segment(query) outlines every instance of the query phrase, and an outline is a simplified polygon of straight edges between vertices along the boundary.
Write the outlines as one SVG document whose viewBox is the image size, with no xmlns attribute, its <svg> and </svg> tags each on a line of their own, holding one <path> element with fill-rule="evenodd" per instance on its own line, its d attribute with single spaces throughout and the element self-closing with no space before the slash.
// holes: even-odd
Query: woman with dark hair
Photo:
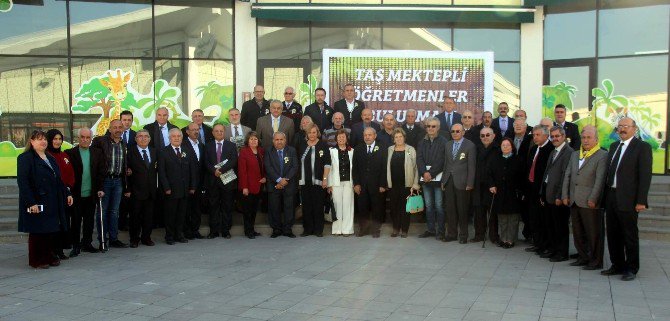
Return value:
<svg viewBox="0 0 670 321">
<path fill-rule="evenodd" d="M 302 215 L 303 229 L 302 237 L 313 235 L 319 237 L 323 237 L 324 219 L 324 209 L 327 184 L 328 177 L 331 165 L 331 159 L 329 150 L 327 144 L 320 139 L 321 135 L 318 127 L 315 123 L 310 123 L 304 127 L 307 140 L 298 151 L 298 155 L 300 159 L 299 179 L 300 190 L 302 202 Z"/>
<path fill-rule="evenodd" d="M 489 190 L 493 195 L 494 198 L 492 212 L 490 215 L 497 215 L 500 238 L 498 245 L 504 248 L 510 248 L 514 246 L 518 233 L 520 209 L 517 196 L 521 187 L 518 179 L 521 169 L 521 163 L 519 158 L 514 151 L 514 144 L 512 139 L 506 137 L 501 141 L 500 152 L 498 152 L 489 159 L 488 172 L 487 174 Z"/>
<path fill-rule="evenodd" d="M 69 155 L 63 151 L 61 149 L 64 139 L 62 132 L 56 129 L 52 129 L 46 132 L 47 144 L 48 142 L 47 152 L 54 157 L 61 173 L 61 179 L 66 188 L 71 191 L 74 186 L 75 182 L 74 168 L 69 159 Z M 63 249 L 67 249 L 71 248 L 69 237 L 65 231 L 69 229 L 69 221 L 72 216 L 73 207 L 69 205 L 66 209 L 66 226 L 60 233 L 59 237 L 53 240 L 58 242 L 54 245 L 57 256 L 63 261 L 69 258 L 63 253 Z"/>
<path fill-rule="evenodd" d="M 333 203 L 337 220 L 332 222 L 332 235 L 338 235 L 349 236 L 354 233 L 354 227 L 353 223 L 354 217 L 354 194 L 352 184 L 352 170 L 353 150 L 349 145 L 348 139 L 349 135 L 345 129 L 339 129 L 335 135 L 337 146 L 330 148 L 331 168 L 328 178 L 328 192 L 332 194 Z"/>
<path fill-rule="evenodd" d="M 18 228 L 19 232 L 29 233 L 29 266 L 36 268 L 47 268 L 60 265 L 60 259 L 54 254 L 54 238 L 58 233 L 67 228 L 65 209 L 66 205 L 71 206 L 74 201 L 62 181 L 59 167 L 55 158 L 46 153 L 48 143 L 46 135 L 43 131 L 34 131 L 24 152 L 17 157 L 17 179 L 19 190 L 19 209 Z"/>
<path fill-rule="evenodd" d="M 244 227 L 245 235 L 250 239 L 254 239 L 262 234 L 255 231 L 254 227 L 260 194 L 262 187 L 266 182 L 263 157 L 264 157 L 264 151 L 259 145 L 259 139 L 256 131 L 251 131 L 246 135 L 244 145 L 240 150 L 238 161 L 238 188 L 242 194 L 242 200 Z"/>
</svg>

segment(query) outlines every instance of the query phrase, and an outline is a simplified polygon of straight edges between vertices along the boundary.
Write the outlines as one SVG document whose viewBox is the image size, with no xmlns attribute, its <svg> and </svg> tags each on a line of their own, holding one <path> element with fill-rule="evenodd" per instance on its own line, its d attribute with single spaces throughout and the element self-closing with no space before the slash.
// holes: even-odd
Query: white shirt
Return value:
<svg viewBox="0 0 670 321">
<path fill-rule="evenodd" d="M 632 136 L 632 137 L 625 141 L 623 141 L 623 145 L 619 148 L 621 148 L 621 150 L 617 164 L 614 171 L 618 171 L 618 169 L 620 162 L 623 157 L 626 150 L 634 136 Z M 613 181 L 612 188 L 616 188 L 617 182 L 617 177 L 616 172 L 615 173 Z M 615 153 L 616 155 L 616 150 Z"/>
<path fill-rule="evenodd" d="M 200 161 L 200 160 L 199 141 L 197 140 L 193 141 L 189 136 L 188 140 L 193 148 L 194 150 L 198 161 Z"/>
<path fill-rule="evenodd" d="M 374 142 L 370 145 L 367 145 L 366 150 L 366 154 L 369 151 L 371 154 L 374 150 L 376 142 Z"/>
<path fill-rule="evenodd" d="M 170 145 L 169 138 L 169 134 L 167 123 L 166 123 L 162 125 L 158 124 L 160 130 L 161 130 L 163 138 L 163 146 L 167 146 Z M 161 125 L 162 126 L 162 130 L 161 127 Z"/>
<path fill-rule="evenodd" d="M 130 129 L 126 129 L 122 135 L 122 138 L 124 142 L 124 143 L 129 144 L 130 142 Z"/>
<path fill-rule="evenodd" d="M 142 148 L 138 145 L 137 144 L 137 148 L 140 154 L 140 156 L 144 157 L 143 152 L 144 151 L 146 151 L 147 159 L 149 163 L 151 163 L 151 159 L 150 152 L 148 147 L 146 148 Z"/>
<path fill-rule="evenodd" d="M 345 102 L 347 106 L 347 108 L 350 113 L 354 110 L 355 106 L 355 99 L 350 102 L 349 101 L 345 99 Z"/>
<path fill-rule="evenodd" d="M 231 139 L 234 137 L 243 135 L 241 126 L 240 124 L 234 125 L 236 124 L 231 124 Z"/>
</svg>

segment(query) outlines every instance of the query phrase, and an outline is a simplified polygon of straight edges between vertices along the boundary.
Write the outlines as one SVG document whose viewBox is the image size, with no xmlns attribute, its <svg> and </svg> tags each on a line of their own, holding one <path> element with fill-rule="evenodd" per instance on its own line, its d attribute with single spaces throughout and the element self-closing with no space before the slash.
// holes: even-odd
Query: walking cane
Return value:
<svg viewBox="0 0 670 321">
<path fill-rule="evenodd" d="M 97 206 L 99 210 L 100 228 L 99 235 L 100 233 L 100 245 L 102 251 L 107 250 L 106 242 L 105 241 L 104 224 L 103 215 L 102 198 L 98 198 L 98 206 Z"/>
<path fill-rule="evenodd" d="M 485 248 L 486 240 L 488 235 L 489 225 L 489 217 L 492 211 L 493 203 L 494 205 L 495 195 L 497 194 L 493 194 L 490 207 L 489 208 L 487 212 L 486 219 L 486 226 L 484 238 L 482 246 L 482 248 Z"/>
</svg>

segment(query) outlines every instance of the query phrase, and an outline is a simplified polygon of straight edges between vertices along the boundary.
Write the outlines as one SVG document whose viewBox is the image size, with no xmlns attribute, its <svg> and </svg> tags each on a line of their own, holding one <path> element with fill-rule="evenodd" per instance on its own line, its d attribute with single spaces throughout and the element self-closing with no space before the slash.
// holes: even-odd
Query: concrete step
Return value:
<svg viewBox="0 0 670 321">
<path fill-rule="evenodd" d="M 660 228 L 658 229 L 664 228 L 670 230 L 670 216 L 658 215 L 653 214 L 644 212 L 638 216 L 638 225 L 641 229 L 643 227 L 656 228 Z"/>
<path fill-rule="evenodd" d="M 14 206 L 18 204 L 19 198 L 19 194 L 17 193 L 9 193 L 5 194 L 0 194 L 0 206 L 7 205 L 9 205 Z"/>
<path fill-rule="evenodd" d="M 0 231 L 0 244 L 17 243 L 27 243 L 28 238 L 28 234 L 27 233 L 23 233 L 17 232 L 15 228 L 13 231 Z"/>
<path fill-rule="evenodd" d="M 19 205 L 16 204 L 12 205 L 0 205 L 0 218 L 17 218 L 18 216 L 18 206 Z"/>
<path fill-rule="evenodd" d="M 670 203 L 649 202 L 649 208 L 646 212 L 650 214 L 666 216 L 670 216 Z"/>
<path fill-rule="evenodd" d="M 4 179 L 0 179 L 0 194 L 18 194 L 18 187 L 17 183 L 16 178 L 6 178 Z"/>
<path fill-rule="evenodd" d="M 653 191 L 653 190 L 649 192 L 648 197 L 648 202 L 666 204 L 670 204 L 670 192 L 665 192 Z"/>
<path fill-rule="evenodd" d="M 16 231 L 18 227 L 18 218 L 16 217 L 12 218 L 8 217 L 0 217 L 0 231 Z"/>
<path fill-rule="evenodd" d="M 640 239 L 653 240 L 669 242 L 670 240 L 670 228 L 665 228 L 643 227 L 639 227 L 639 235 Z"/>
</svg>

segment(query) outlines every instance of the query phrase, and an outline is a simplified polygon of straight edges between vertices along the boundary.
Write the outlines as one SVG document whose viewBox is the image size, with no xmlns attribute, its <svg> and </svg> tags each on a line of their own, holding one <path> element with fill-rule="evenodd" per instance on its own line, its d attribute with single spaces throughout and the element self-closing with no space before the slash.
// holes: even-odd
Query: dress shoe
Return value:
<svg viewBox="0 0 670 321">
<path fill-rule="evenodd" d="M 116 248 L 126 248 L 129 246 L 118 239 L 110 242 L 110 246 Z"/>
<path fill-rule="evenodd" d="M 456 238 L 448 237 L 444 237 L 442 240 L 442 242 L 452 242 L 457 240 Z"/>
<path fill-rule="evenodd" d="M 531 247 L 525 249 L 526 252 L 535 252 L 539 250 L 540 249 L 534 246 Z"/>
<path fill-rule="evenodd" d="M 550 258 L 550 262 L 563 262 L 568 260 L 569 259 L 568 256 L 559 255 L 555 255 Z"/>
<path fill-rule="evenodd" d="M 101 244 L 98 249 L 100 251 L 98 252 L 104 253 L 108 251 L 109 250 L 109 246 L 105 243 L 103 244 L 105 245 Z"/>
<path fill-rule="evenodd" d="M 270 237 L 273 238 L 278 238 L 276 237 L 283 235 L 281 234 L 283 233 L 279 232 L 276 231 L 272 233 Z"/>
<path fill-rule="evenodd" d="M 284 233 L 284 236 L 291 238 L 296 238 L 296 235 L 295 235 L 291 232 L 287 233 Z"/>
<path fill-rule="evenodd" d="M 250 239 L 255 239 L 255 235 L 252 233 L 245 235 Z"/>
<path fill-rule="evenodd" d="M 579 258 L 579 253 L 573 253 L 575 254 L 571 254 L 568 256 L 572 259 L 576 259 Z"/>
<path fill-rule="evenodd" d="M 191 234 L 185 234 L 185 236 L 184 237 L 188 240 L 193 240 L 196 238 Z"/>
<path fill-rule="evenodd" d="M 396 232 L 392 232 L 390 235 L 390 237 L 394 238 L 398 236 L 398 233 Z"/>
<path fill-rule="evenodd" d="M 622 274 L 624 273 L 613 266 L 606 270 L 602 270 L 600 273 L 601 275 L 608 276 Z"/>
<path fill-rule="evenodd" d="M 175 243 L 175 241 L 170 239 L 171 240 L 166 240 L 166 244 L 170 245 L 174 245 Z"/>
<path fill-rule="evenodd" d="M 323 235 L 322 233 L 316 233 L 315 236 L 320 238 L 324 236 Z"/>
<path fill-rule="evenodd" d="M 180 243 L 188 243 L 188 240 L 184 237 L 180 237 L 182 238 L 178 238 L 176 241 Z"/>
<path fill-rule="evenodd" d="M 378 232 L 374 232 L 372 235 L 373 238 L 378 238 L 380 237 L 380 233 Z"/>
<path fill-rule="evenodd" d="M 363 237 L 367 235 L 367 233 L 362 232 L 358 232 L 357 234 L 356 232 L 356 237 Z"/>
<path fill-rule="evenodd" d="M 426 231 L 424 232 L 417 237 L 422 238 L 426 238 L 430 237 L 435 236 L 435 233 L 432 233 L 428 231 Z"/>
<path fill-rule="evenodd" d="M 353 235 L 354 234 L 342 234 L 343 237 L 349 237 Z"/>
<path fill-rule="evenodd" d="M 627 271 L 622 275 L 621 280 L 624 281 L 631 281 L 635 279 L 636 277 L 636 275 L 629 271 Z"/>
<path fill-rule="evenodd" d="M 408 234 L 406 233 L 401 233 L 400 237 L 403 238 L 407 238 L 408 236 Z"/>
<path fill-rule="evenodd" d="M 55 255 L 61 260 L 66 260 L 70 258 L 67 256 L 62 252 L 58 253 Z"/>
<path fill-rule="evenodd" d="M 81 251 L 83 252 L 92 253 L 97 253 L 100 251 L 94 247 L 89 243 L 87 244 L 86 244 L 81 247 Z"/>
<path fill-rule="evenodd" d="M 584 266 L 589 263 L 588 262 L 587 260 L 578 259 L 578 260 L 569 264 L 571 266 Z"/>
<path fill-rule="evenodd" d="M 48 264 L 51 266 L 55 267 L 60 265 L 61 263 L 61 261 L 57 259 L 58 260 L 55 260 Z"/>
<path fill-rule="evenodd" d="M 482 242 L 483 240 L 483 238 L 475 237 L 469 240 L 470 243 L 475 243 Z"/>
<path fill-rule="evenodd" d="M 204 238 L 203 235 L 202 236 L 199 232 L 195 232 L 193 235 L 194 238 L 197 239 L 202 239 Z"/>
<path fill-rule="evenodd" d="M 555 256 L 555 253 L 552 252 L 548 250 L 544 250 L 546 251 L 540 253 L 540 258 L 551 258 Z"/>
<path fill-rule="evenodd" d="M 79 246 L 73 246 L 73 247 L 69 254 L 69 257 L 75 257 L 79 255 L 80 254 L 80 250 Z"/>
<path fill-rule="evenodd" d="M 219 237 L 219 233 L 211 233 L 206 237 L 209 239 L 213 239 Z"/>
<path fill-rule="evenodd" d="M 48 264 L 41 264 L 43 265 L 34 266 L 34 268 L 39 269 L 49 269 L 50 265 Z"/>
<path fill-rule="evenodd" d="M 227 239 L 231 239 L 232 236 L 231 235 L 229 232 L 224 232 L 222 235 L 223 238 Z"/>
<path fill-rule="evenodd" d="M 300 237 L 306 237 L 310 235 L 311 234 L 307 233 L 304 232 L 300 234 Z"/>
<path fill-rule="evenodd" d="M 587 265 L 582 268 L 584 270 L 597 270 L 602 269 L 602 265 L 590 266 L 592 265 Z"/>
<path fill-rule="evenodd" d="M 459 240 L 459 244 L 467 244 L 468 243 L 466 239 L 462 239 L 464 240 Z"/>
<path fill-rule="evenodd" d="M 140 242 L 144 245 L 149 246 L 153 246 L 156 244 L 150 239 L 145 239 L 147 240 L 143 240 Z"/>
<path fill-rule="evenodd" d="M 135 240 L 131 241 L 130 242 L 130 248 L 137 248 L 139 245 L 139 241 Z"/>
<path fill-rule="evenodd" d="M 258 232 L 254 231 L 253 234 L 255 236 L 262 236 L 262 234 Z"/>
</svg>

